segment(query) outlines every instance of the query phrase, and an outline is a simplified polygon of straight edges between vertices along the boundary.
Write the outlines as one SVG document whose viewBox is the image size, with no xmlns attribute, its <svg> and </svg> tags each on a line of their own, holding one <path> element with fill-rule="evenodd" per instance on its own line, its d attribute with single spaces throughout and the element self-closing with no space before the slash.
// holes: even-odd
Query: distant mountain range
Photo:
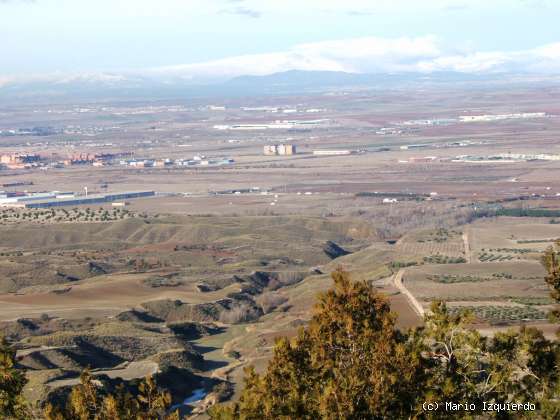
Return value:
<svg viewBox="0 0 560 420">
<path fill-rule="evenodd" d="M 294 70 L 263 76 L 240 76 L 223 83 L 229 89 L 250 89 L 257 91 L 272 93 L 285 91 L 290 92 L 303 89 L 309 90 L 329 88 L 357 87 L 370 88 L 393 88 L 403 84 L 408 85 L 422 83 L 441 83 L 479 81 L 487 81 L 496 79 L 498 75 L 482 75 L 452 72 L 442 72 L 426 74 L 416 73 L 370 74 L 362 74 L 326 71 L 303 71 Z"/>
<path fill-rule="evenodd" d="M 456 86 L 462 84 L 559 82 L 560 78 L 522 74 L 479 74 L 452 72 L 377 74 L 361 74 L 325 71 L 305 71 L 293 70 L 262 76 L 240 76 L 227 80 L 199 81 L 166 76 L 150 76 L 107 74 L 95 74 L 49 80 L 6 83 L 0 86 L 0 102 L 49 102 L 85 100 L 105 100 L 158 99 L 256 96 L 263 95 L 287 95 L 345 89 L 393 89 L 452 84 Z"/>
</svg>

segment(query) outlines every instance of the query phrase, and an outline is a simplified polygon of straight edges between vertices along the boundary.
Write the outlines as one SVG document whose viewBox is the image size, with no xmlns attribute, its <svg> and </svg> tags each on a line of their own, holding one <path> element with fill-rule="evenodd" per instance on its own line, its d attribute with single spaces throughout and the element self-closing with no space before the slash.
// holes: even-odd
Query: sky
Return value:
<svg viewBox="0 0 560 420">
<path fill-rule="evenodd" d="M 113 77 L 117 74 L 171 75 L 184 78 L 236 76 L 242 74 L 265 74 L 293 69 L 361 72 L 430 71 L 443 70 L 481 72 L 509 70 L 551 72 L 560 72 L 560 0 L 0 0 L 0 85 L 12 79 L 88 75 Z"/>
</svg>

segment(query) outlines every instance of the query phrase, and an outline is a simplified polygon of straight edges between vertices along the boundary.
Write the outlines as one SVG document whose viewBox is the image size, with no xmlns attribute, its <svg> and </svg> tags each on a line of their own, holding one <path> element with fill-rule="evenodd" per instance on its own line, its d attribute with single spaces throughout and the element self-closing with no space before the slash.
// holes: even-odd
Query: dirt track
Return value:
<svg viewBox="0 0 560 420">
<path fill-rule="evenodd" d="M 465 256 L 466 262 L 470 264 L 472 262 L 472 258 L 470 246 L 468 230 L 467 232 L 466 228 L 462 235 L 463 240 L 465 248 Z"/>
<path fill-rule="evenodd" d="M 406 296 L 411 306 L 419 316 L 423 318 L 425 314 L 425 311 L 421 304 L 418 301 L 403 284 L 403 277 L 406 270 L 401 268 L 393 277 L 393 282 L 395 286 L 402 294 Z"/>
</svg>

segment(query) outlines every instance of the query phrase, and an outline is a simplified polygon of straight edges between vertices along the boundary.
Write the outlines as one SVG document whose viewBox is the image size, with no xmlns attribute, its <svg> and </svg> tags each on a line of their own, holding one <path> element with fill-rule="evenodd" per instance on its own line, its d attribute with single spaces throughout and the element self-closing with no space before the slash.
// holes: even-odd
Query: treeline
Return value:
<svg viewBox="0 0 560 420">
<path fill-rule="evenodd" d="M 496 216 L 522 217 L 560 217 L 560 210 L 542 209 L 535 209 L 513 208 L 499 208 L 495 213 Z"/>
<path fill-rule="evenodd" d="M 399 198 L 413 200 L 422 200 L 431 197 L 427 194 L 408 193 L 402 192 L 359 192 L 354 195 L 357 197 L 374 197 L 395 198 Z"/>
<path fill-rule="evenodd" d="M 479 218 L 504 216 L 513 217 L 560 217 L 560 210 L 536 208 L 515 208 L 495 207 L 477 208 L 472 213 L 472 220 Z"/>
<path fill-rule="evenodd" d="M 443 301 L 434 302 L 421 327 L 403 332 L 395 327 L 396 314 L 391 311 L 388 300 L 367 282 L 352 282 L 347 273 L 339 270 L 333 273 L 334 287 L 320 295 L 307 327 L 301 328 L 293 339 L 279 338 L 266 371 L 259 375 L 253 368 L 246 368 L 245 386 L 238 401 L 227 405 L 216 405 L 209 410 L 209 417 L 216 419 L 406 419 L 525 418 L 560 419 L 560 341 L 546 339 L 542 332 L 533 328 L 497 332 L 491 337 L 483 336 L 471 326 L 473 315 L 466 311 L 452 312 Z M 170 396 L 148 378 L 134 395 L 123 390 L 104 395 L 86 370 L 68 398 L 58 405 L 49 405 L 36 417 L 51 420 L 157 419 L 178 418 L 178 414 L 169 411 Z M 32 419 L 32 412 L 22 397 L 25 375 L 16 365 L 14 351 L 4 340 L 0 352 L 0 418 Z M 560 303 L 560 241 L 544 253 L 542 260 L 547 274 L 545 279 L 551 289 L 551 298 Z M 468 404 L 468 408 L 452 410 L 444 404 Z M 552 320 L 560 320 L 560 310 L 553 310 Z"/>
</svg>

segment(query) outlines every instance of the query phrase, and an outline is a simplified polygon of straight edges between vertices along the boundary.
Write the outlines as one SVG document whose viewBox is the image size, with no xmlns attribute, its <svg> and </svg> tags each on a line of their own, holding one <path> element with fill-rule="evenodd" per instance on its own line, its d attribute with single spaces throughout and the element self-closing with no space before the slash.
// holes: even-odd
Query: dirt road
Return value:
<svg viewBox="0 0 560 420">
<path fill-rule="evenodd" d="M 472 261 L 471 251 L 470 247 L 469 236 L 468 231 L 465 229 L 462 236 L 464 244 L 465 250 L 465 257 L 466 261 L 470 264 Z"/>
<path fill-rule="evenodd" d="M 418 301 L 403 284 L 403 277 L 406 271 L 405 269 L 400 269 L 393 277 L 393 282 L 395 286 L 402 294 L 406 296 L 411 306 L 420 317 L 424 318 L 425 311 L 421 304 Z"/>
</svg>

